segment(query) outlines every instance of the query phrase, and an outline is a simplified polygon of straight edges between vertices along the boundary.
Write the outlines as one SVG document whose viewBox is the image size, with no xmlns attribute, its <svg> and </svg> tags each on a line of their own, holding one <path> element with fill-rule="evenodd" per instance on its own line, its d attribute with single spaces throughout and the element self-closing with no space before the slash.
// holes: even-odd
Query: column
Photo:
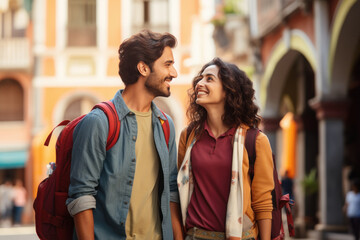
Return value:
<svg viewBox="0 0 360 240">
<path fill-rule="evenodd" d="M 319 156 L 318 160 L 319 174 L 319 200 L 320 216 L 319 223 L 315 229 L 326 232 L 346 230 L 344 215 L 342 211 L 344 200 L 342 188 L 342 175 L 344 152 L 344 119 L 346 112 L 348 103 L 344 100 L 331 101 L 323 101 L 310 104 L 317 113 L 317 117 L 319 121 Z"/>
</svg>

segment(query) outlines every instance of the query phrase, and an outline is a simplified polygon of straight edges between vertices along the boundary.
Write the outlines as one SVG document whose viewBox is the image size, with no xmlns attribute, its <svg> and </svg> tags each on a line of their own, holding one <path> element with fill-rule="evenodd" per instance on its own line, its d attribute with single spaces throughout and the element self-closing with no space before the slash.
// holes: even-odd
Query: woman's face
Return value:
<svg viewBox="0 0 360 240">
<path fill-rule="evenodd" d="M 196 99 L 196 103 L 206 108 L 206 107 L 211 106 L 220 105 L 225 106 L 225 92 L 223 88 L 221 80 L 218 76 L 219 70 L 218 66 L 212 65 L 206 68 L 201 75 L 202 79 L 197 83 L 195 87 Z"/>
</svg>

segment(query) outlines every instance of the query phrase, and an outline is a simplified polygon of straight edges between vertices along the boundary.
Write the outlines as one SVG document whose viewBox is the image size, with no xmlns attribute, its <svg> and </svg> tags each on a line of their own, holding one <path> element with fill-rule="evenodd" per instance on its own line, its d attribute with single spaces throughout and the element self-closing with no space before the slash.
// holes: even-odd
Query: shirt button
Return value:
<svg viewBox="0 0 360 240">
<path fill-rule="evenodd" d="M 124 204 L 127 205 L 129 203 L 125 201 Z"/>
<path fill-rule="evenodd" d="M 122 222 L 120 222 L 120 225 L 123 226 L 125 224 Z"/>
<path fill-rule="evenodd" d="M 131 179 L 128 183 L 130 186 L 132 183 Z"/>
<path fill-rule="evenodd" d="M 133 159 L 130 161 L 134 162 L 137 160 Z"/>
<path fill-rule="evenodd" d="M 133 136 L 133 140 L 135 141 L 136 140 L 136 136 Z"/>
</svg>

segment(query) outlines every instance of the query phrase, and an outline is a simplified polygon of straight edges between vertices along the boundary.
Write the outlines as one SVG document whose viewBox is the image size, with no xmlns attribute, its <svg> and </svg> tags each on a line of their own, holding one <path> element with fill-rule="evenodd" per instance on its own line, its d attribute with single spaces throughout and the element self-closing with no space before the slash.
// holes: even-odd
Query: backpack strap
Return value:
<svg viewBox="0 0 360 240">
<path fill-rule="evenodd" d="M 106 150 L 107 151 L 112 148 L 115 144 L 119 136 L 120 132 L 120 128 L 121 124 L 119 119 L 117 113 L 116 109 L 114 105 L 111 101 L 105 101 L 107 102 L 102 102 L 96 105 L 92 108 L 92 110 L 98 108 L 102 110 L 105 114 L 108 120 L 109 124 L 109 129 L 107 141 Z M 53 129 L 48 136 L 44 144 L 46 146 L 48 146 L 52 136 L 53 132 L 57 127 L 61 126 L 65 126 L 72 121 L 69 120 L 64 120 L 55 127 Z"/>
<path fill-rule="evenodd" d="M 65 126 L 71 121 L 69 120 L 63 120 L 63 121 L 53 128 L 53 129 L 49 134 L 45 142 L 44 143 L 45 146 L 48 146 L 50 142 L 53 132 L 55 129 L 56 128 L 60 126 Z"/>
<path fill-rule="evenodd" d="M 166 143 L 169 150 L 169 144 L 170 132 L 170 128 L 168 119 L 166 115 L 163 111 L 159 109 L 164 116 L 165 116 L 166 120 L 164 120 L 159 117 L 159 119 L 161 123 L 161 125 L 163 129 L 164 134 Z"/>
<path fill-rule="evenodd" d="M 256 158 L 256 148 L 255 150 L 256 137 L 258 134 L 260 130 L 257 128 L 249 128 L 246 133 L 245 143 L 245 147 L 247 151 L 249 160 L 249 172 L 251 183 L 254 177 L 254 166 Z"/>
<path fill-rule="evenodd" d="M 100 109 L 104 112 L 108 120 L 109 126 L 108 136 L 107 140 L 106 151 L 107 151 L 113 147 L 117 141 L 118 138 L 120 133 L 120 129 L 121 123 L 117 114 L 117 112 L 114 104 L 110 101 L 105 101 L 107 102 L 102 102 L 94 106 L 93 109 L 99 108 Z"/>
</svg>

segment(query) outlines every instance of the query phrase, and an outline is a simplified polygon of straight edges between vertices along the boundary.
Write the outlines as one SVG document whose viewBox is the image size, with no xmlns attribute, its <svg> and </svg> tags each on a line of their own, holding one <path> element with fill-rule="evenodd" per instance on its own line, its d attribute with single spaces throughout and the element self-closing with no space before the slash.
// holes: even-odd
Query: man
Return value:
<svg viewBox="0 0 360 240">
<path fill-rule="evenodd" d="M 67 201 L 68 210 L 74 218 L 77 239 L 173 239 L 172 221 L 174 226 L 174 233 L 181 235 L 178 204 L 175 133 L 173 121 L 167 116 L 170 126 L 170 138 L 168 147 L 165 141 L 160 119 L 167 120 L 152 101 L 155 97 L 160 96 L 168 97 L 170 93 L 170 83 L 172 79 L 177 77 L 172 50 L 176 44 L 176 38 L 170 34 L 161 34 L 148 31 L 143 31 L 125 40 L 119 47 L 119 74 L 126 88 L 117 92 L 113 100 L 121 123 L 120 135 L 115 145 L 106 153 L 106 142 L 108 131 L 108 122 L 104 113 L 98 109 L 92 110 L 78 125 L 74 131 L 74 141 L 70 176 L 69 197 Z"/>
</svg>

